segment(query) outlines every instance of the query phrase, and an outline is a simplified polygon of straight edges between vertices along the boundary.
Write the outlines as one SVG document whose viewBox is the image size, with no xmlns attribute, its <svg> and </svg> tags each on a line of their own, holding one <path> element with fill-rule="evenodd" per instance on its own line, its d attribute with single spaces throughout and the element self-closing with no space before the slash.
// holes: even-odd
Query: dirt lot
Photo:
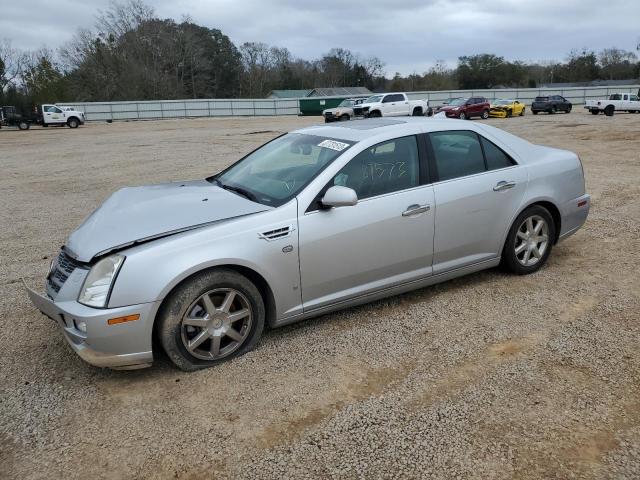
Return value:
<svg viewBox="0 0 640 480">
<path fill-rule="evenodd" d="M 492 270 L 267 333 L 256 350 L 219 368 L 186 375 L 161 359 L 151 369 L 129 372 L 102 370 L 85 365 L 65 343 L 56 326 L 31 307 L 19 278 L 41 285 L 50 260 L 71 230 L 112 191 L 123 186 L 208 176 L 279 132 L 320 121 L 316 118 L 207 119 L 89 125 L 79 129 L 34 129 L 28 132 L 0 131 L 0 330 L 0 478 L 458 478 L 497 479 L 640 478 L 640 115 L 592 116 L 578 110 L 570 115 L 540 116 L 487 121 L 535 142 L 570 149 L 581 154 L 594 204 L 586 227 L 554 250 L 547 267 L 523 279 Z"/>
</svg>

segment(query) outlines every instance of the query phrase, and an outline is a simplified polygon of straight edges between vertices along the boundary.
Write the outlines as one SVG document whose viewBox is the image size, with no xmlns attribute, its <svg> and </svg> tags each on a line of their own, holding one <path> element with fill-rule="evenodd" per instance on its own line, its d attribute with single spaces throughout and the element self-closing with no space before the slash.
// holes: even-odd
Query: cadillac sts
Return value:
<svg viewBox="0 0 640 480">
<path fill-rule="evenodd" d="M 275 138 L 222 171 L 205 179 L 127 188 L 115 192 L 74 231 L 51 264 L 42 294 L 26 287 L 34 306 L 56 322 L 71 348 L 88 363 L 101 367 L 131 369 L 149 366 L 162 349 L 177 367 L 188 371 L 211 366 L 247 352 L 256 345 L 265 327 L 276 327 L 497 266 L 517 275 L 534 273 L 545 264 L 555 244 L 576 232 L 585 222 L 590 206 L 581 161 L 575 153 L 534 144 L 490 126 L 451 119 L 423 118 L 392 119 L 380 118 L 304 128 Z"/>
</svg>

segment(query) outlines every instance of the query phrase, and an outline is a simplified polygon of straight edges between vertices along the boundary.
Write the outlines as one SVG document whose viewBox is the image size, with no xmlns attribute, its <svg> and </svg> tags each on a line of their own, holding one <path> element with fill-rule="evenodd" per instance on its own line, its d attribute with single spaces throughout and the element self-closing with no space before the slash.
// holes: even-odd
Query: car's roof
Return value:
<svg viewBox="0 0 640 480">
<path fill-rule="evenodd" d="M 410 134 L 420 131 L 429 131 L 465 129 L 472 129 L 473 123 L 466 121 L 421 117 L 408 117 L 403 119 L 393 118 L 379 118 L 354 120 L 327 125 L 319 125 L 307 127 L 291 132 L 340 139 L 353 142 L 358 142 L 388 132 L 394 132 Z M 408 130 L 415 130 L 415 132 L 408 132 Z"/>
<path fill-rule="evenodd" d="M 466 120 L 432 117 L 408 117 L 404 118 L 379 118 L 347 121 L 326 125 L 316 125 L 293 131 L 292 133 L 296 133 L 313 135 L 351 142 L 360 142 L 375 137 L 391 138 L 409 135 L 439 131 L 471 130 L 481 134 L 500 139 L 519 152 L 524 152 L 532 148 L 532 144 L 519 137 L 492 126 L 478 122 L 471 122 Z"/>
</svg>

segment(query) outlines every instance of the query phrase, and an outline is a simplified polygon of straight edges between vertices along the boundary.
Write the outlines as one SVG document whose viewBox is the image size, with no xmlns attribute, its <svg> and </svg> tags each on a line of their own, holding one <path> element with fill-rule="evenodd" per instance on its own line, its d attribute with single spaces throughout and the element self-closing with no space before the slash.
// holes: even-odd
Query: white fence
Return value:
<svg viewBox="0 0 640 480">
<path fill-rule="evenodd" d="M 480 90 L 424 91 L 426 92 L 408 92 L 409 99 L 426 99 L 431 101 L 435 104 L 448 98 L 457 97 L 482 96 L 490 100 L 501 98 L 514 98 L 529 103 L 537 96 L 557 95 L 561 95 L 570 101 L 574 104 L 581 105 L 585 104 L 587 100 L 593 99 L 606 98 L 611 94 L 620 92 L 637 94 L 640 88 L 640 85 L 626 85 L 626 86 L 592 87 L 581 87 L 559 88 L 555 89 L 547 88 L 490 89 Z"/>
<path fill-rule="evenodd" d="M 199 99 L 197 100 L 170 100 L 146 101 L 89 102 L 63 103 L 57 105 L 70 106 L 84 112 L 88 121 L 163 119 L 227 116 L 258 116 L 297 115 L 299 111 L 299 104 L 297 99 L 241 99 L 235 100 Z"/>
<path fill-rule="evenodd" d="M 64 106 L 71 106 L 84 112 L 88 121 L 161 119 L 230 116 L 259 116 L 296 115 L 300 114 L 299 99 L 227 99 L 223 100 L 213 99 L 200 99 L 196 100 L 123 101 L 119 102 L 84 102 L 58 104 Z M 483 96 L 490 100 L 498 98 L 516 98 L 529 104 L 536 96 L 561 95 L 576 105 L 581 105 L 590 99 L 606 98 L 610 94 L 618 92 L 638 93 L 640 84 L 614 87 L 576 87 L 556 89 L 538 88 L 434 91 L 408 92 L 409 99 L 426 99 L 436 104 L 445 99 L 452 97 Z"/>
</svg>

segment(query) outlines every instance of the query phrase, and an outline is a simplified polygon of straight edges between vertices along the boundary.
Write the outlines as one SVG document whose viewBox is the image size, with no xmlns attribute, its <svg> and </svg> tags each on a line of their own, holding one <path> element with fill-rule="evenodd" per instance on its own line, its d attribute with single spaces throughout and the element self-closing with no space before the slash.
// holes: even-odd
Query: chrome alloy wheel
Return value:
<svg viewBox="0 0 640 480">
<path fill-rule="evenodd" d="M 231 354 L 241 346 L 249 335 L 253 320 L 251 305 L 245 296 L 237 290 L 229 288 L 218 288 L 207 292 L 194 301 L 187 309 L 181 321 L 181 334 L 183 345 L 192 356 L 204 360 L 215 360 L 223 358 Z"/>
<path fill-rule="evenodd" d="M 520 264 L 526 267 L 533 266 L 541 260 L 547 250 L 549 239 L 549 228 L 547 223 L 540 215 L 534 215 L 525 219 L 519 227 L 516 235 L 515 254 L 517 259 Z"/>
</svg>

